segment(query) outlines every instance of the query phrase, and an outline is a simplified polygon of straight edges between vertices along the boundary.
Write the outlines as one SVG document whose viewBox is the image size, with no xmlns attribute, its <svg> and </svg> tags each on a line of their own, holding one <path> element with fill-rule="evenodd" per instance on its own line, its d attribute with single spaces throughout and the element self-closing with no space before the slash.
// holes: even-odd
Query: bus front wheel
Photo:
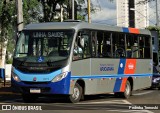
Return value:
<svg viewBox="0 0 160 113">
<path fill-rule="evenodd" d="M 76 83 L 73 90 L 73 94 L 69 96 L 69 98 L 70 102 L 75 103 L 79 102 L 83 94 L 82 91 L 82 87 L 77 83 Z"/>
<path fill-rule="evenodd" d="M 129 81 L 127 81 L 126 84 L 125 90 L 122 94 L 123 97 L 127 99 L 130 97 L 131 93 L 131 86 Z"/>
</svg>

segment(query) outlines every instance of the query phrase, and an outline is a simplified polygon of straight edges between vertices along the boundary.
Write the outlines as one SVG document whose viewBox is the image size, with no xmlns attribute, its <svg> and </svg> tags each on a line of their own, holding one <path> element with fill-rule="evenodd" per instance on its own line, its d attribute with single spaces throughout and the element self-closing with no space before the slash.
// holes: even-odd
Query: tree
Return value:
<svg viewBox="0 0 160 113">
<path fill-rule="evenodd" d="M 159 38 L 160 40 L 160 26 L 150 26 L 146 29 L 158 31 Z"/>
<path fill-rule="evenodd" d="M 15 24 L 15 20 L 14 16 L 16 13 L 15 8 L 16 10 L 15 5 L 15 1 L 10 1 L 10 2 L 6 0 L 2 0 L 0 3 L 0 32 L 1 30 L 0 35 L 0 67 L 3 68 L 4 68 L 5 60 L 6 53 L 7 49 L 8 42 L 12 41 L 11 40 L 11 39 L 9 40 L 10 37 L 8 36 L 14 36 L 11 34 L 15 32 L 12 31 L 14 31 L 13 24 Z"/>
<path fill-rule="evenodd" d="M 23 0 L 23 13 L 24 11 L 23 15 L 24 21 L 24 25 L 34 22 L 39 22 L 42 18 L 42 14 L 41 16 L 42 11 L 41 10 L 41 5 L 40 7 L 41 4 L 37 1 L 39 0 Z"/>
<path fill-rule="evenodd" d="M 46 22 L 57 21 L 54 18 L 54 16 L 57 14 L 55 13 L 60 13 L 56 10 L 56 6 L 59 5 L 63 7 L 67 13 L 67 15 L 63 18 L 68 19 L 72 19 L 72 0 L 38 0 L 42 5 L 43 13 L 43 17 L 41 21 L 42 22 Z M 86 11 L 88 10 L 87 7 L 82 7 L 85 3 L 86 0 L 75 0 L 75 19 L 79 19 L 82 20 L 80 19 L 84 20 L 84 15 L 87 15 L 88 12 Z M 91 11 L 93 14 L 95 10 L 92 4 L 91 5 Z M 82 16 L 82 10 L 84 14 Z M 110 0 L 108 1 L 112 1 L 114 0 Z"/>
<path fill-rule="evenodd" d="M 43 17 L 42 21 L 47 22 L 54 21 L 55 11 L 56 13 L 56 7 L 58 3 L 61 4 L 66 0 L 38 0 L 42 5 L 43 13 L 44 17 L 43 15 L 44 19 Z"/>
<path fill-rule="evenodd" d="M 44 22 L 48 22 L 55 21 L 54 17 L 56 14 L 57 13 L 56 6 L 59 5 L 63 7 L 67 13 L 67 15 L 65 16 L 68 16 L 63 18 L 67 18 L 71 19 L 72 15 L 71 10 L 72 12 L 72 6 L 71 4 L 72 0 L 37 0 L 42 4 L 43 14 L 43 19 L 40 21 Z M 78 5 L 85 3 L 85 0 L 79 0 L 75 1 L 75 4 Z M 75 16 L 77 13 L 77 11 L 74 12 L 76 13 Z M 75 5 L 75 9 L 77 8 Z"/>
</svg>

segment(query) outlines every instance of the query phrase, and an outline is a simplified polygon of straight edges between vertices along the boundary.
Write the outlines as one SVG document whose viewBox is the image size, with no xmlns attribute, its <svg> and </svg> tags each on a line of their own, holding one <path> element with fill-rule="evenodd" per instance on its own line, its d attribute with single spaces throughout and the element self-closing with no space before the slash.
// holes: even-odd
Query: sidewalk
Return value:
<svg viewBox="0 0 160 113">
<path fill-rule="evenodd" d="M 13 93 L 12 90 L 10 81 L 9 83 L 8 81 L 4 87 L 4 84 L 1 80 L 0 85 L 0 103 L 4 103 L 3 102 L 12 100 L 17 98 L 21 98 L 21 94 L 17 93 Z"/>
<path fill-rule="evenodd" d="M 0 82 L 0 94 L 4 94 L 5 93 L 9 94 L 12 93 L 11 87 L 11 83 L 10 82 L 6 82 L 5 87 L 3 82 Z"/>
</svg>

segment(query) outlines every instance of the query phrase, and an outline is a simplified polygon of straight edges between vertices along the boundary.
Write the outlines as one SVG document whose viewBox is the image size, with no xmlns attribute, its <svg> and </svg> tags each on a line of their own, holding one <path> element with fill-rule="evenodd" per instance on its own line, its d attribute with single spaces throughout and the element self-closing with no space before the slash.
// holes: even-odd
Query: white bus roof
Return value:
<svg viewBox="0 0 160 113">
<path fill-rule="evenodd" d="M 49 30 L 64 29 L 73 29 L 77 30 L 82 29 L 86 29 L 101 30 L 120 32 L 125 32 L 129 33 L 142 34 L 151 35 L 149 30 L 143 29 L 129 28 L 114 26 L 110 26 L 103 24 L 92 23 L 82 22 L 49 22 L 45 23 L 42 23 L 30 24 L 26 26 L 25 26 L 24 30 Z"/>
</svg>

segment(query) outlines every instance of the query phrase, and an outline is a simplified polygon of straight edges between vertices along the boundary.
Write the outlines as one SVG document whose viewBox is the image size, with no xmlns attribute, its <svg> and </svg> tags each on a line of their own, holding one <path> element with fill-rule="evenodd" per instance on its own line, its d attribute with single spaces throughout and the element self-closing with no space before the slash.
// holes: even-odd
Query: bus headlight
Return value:
<svg viewBox="0 0 160 113">
<path fill-rule="evenodd" d="M 157 83 L 160 79 L 160 78 L 156 78 L 152 81 L 155 83 Z"/>
<path fill-rule="evenodd" d="M 18 74 L 17 76 L 13 71 L 11 74 L 11 75 L 13 79 L 17 82 L 20 82 L 21 81 L 19 77 L 18 78 Z"/>
<path fill-rule="evenodd" d="M 67 73 L 65 72 L 63 73 L 62 73 L 53 78 L 52 82 L 56 82 L 60 81 L 67 76 Z"/>
</svg>

